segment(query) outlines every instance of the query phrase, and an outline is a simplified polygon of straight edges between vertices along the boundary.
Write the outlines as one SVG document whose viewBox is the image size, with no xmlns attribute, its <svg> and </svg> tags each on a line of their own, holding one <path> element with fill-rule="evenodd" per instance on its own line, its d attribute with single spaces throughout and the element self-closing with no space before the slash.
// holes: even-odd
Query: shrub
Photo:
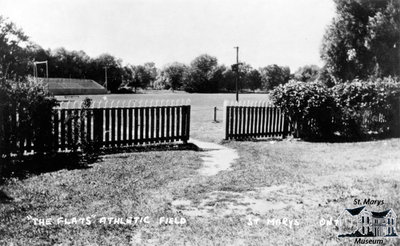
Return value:
<svg viewBox="0 0 400 246">
<path fill-rule="evenodd" d="M 295 127 L 295 136 L 308 139 L 326 139 L 332 137 L 334 132 L 334 129 L 332 117 L 335 115 L 336 107 L 335 103 L 328 88 L 324 84 L 316 82 L 308 83 L 294 81 L 290 81 L 289 83 L 276 87 L 271 93 L 271 98 L 275 105 L 281 108 L 288 118 L 293 127 Z"/>
<path fill-rule="evenodd" d="M 396 123 L 395 114 L 395 110 L 400 102 L 396 99 L 400 96 L 400 84 L 394 78 L 388 78 L 365 81 L 355 80 L 351 82 L 343 83 L 337 85 L 332 88 L 332 94 L 338 107 L 341 109 L 341 126 L 339 130 L 342 136 L 353 139 L 361 138 L 371 134 L 384 135 L 389 134 L 393 128 L 393 123 Z"/>
<path fill-rule="evenodd" d="M 32 141 L 36 152 L 40 154 L 52 151 L 52 141 L 48 141 L 52 138 L 52 119 L 53 107 L 57 105 L 57 101 L 49 92 L 47 88 L 39 82 L 29 77 L 25 82 L 6 81 L 4 78 L 0 82 L 0 112 L 3 116 L 0 124 L 1 132 L 3 132 L 0 137 L 1 149 L 6 149 L 5 154 L 7 154 L 10 148 L 15 148 L 17 140 L 21 139 L 30 138 Z M 18 118 L 11 116 L 16 115 L 18 114 Z M 19 149 L 21 155 L 22 148 Z M 12 123 L 14 120 L 16 123 Z"/>
<path fill-rule="evenodd" d="M 271 97 L 275 105 L 281 108 L 288 118 L 294 128 L 296 136 L 306 139 L 331 139 L 336 136 L 348 140 L 356 140 L 371 136 L 393 136 L 399 134 L 400 123 L 400 83 L 395 79 L 389 77 L 382 79 L 371 79 L 367 81 L 363 81 L 355 80 L 351 82 L 341 83 L 331 88 L 327 88 L 324 84 L 318 82 L 308 83 L 293 81 L 287 84 L 279 86 L 271 92 Z"/>
</svg>

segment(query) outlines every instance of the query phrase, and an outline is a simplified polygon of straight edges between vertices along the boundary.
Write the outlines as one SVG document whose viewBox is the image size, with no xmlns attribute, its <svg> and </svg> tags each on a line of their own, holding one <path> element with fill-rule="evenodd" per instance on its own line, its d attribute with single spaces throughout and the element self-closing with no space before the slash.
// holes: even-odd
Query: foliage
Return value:
<svg viewBox="0 0 400 246">
<path fill-rule="evenodd" d="M 279 86 L 271 92 L 271 97 L 275 105 L 281 108 L 287 115 L 290 121 L 297 124 L 296 132 L 299 137 L 311 139 L 323 139 L 332 140 L 336 137 L 355 140 L 375 135 L 384 136 L 393 133 L 399 126 L 399 116 L 394 113 L 399 112 L 400 100 L 400 83 L 395 79 L 389 77 L 384 79 L 371 79 L 367 81 L 354 80 L 353 82 L 342 83 L 330 88 L 319 82 L 314 82 L 308 83 L 293 81 L 287 84 Z"/>
<path fill-rule="evenodd" d="M 305 65 L 307 66 L 300 67 L 294 74 L 294 79 L 298 81 L 307 82 L 315 81 L 318 77 L 320 69 L 318 66 L 314 65 Z"/>
<path fill-rule="evenodd" d="M 171 88 L 172 90 L 176 90 L 181 88 L 183 86 L 184 80 L 187 75 L 186 74 L 188 69 L 187 66 L 181 63 L 176 62 L 166 66 L 163 70 L 163 74 L 165 79 L 167 89 Z"/>
<path fill-rule="evenodd" d="M 335 103 L 328 88 L 321 83 L 315 82 L 308 83 L 295 81 L 290 81 L 288 84 L 277 86 L 271 93 L 271 98 L 275 105 L 281 108 L 288 118 L 290 122 L 295 123 L 295 134 L 299 137 L 307 139 L 329 139 L 333 134 L 332 116 L 335 114 L 336 108 Z"/>
<path fill-rule="evenodd" d="M 364 79 L 371 75 L 382 77 L 387 76 L 400 76 L 400 2 L 389 0 L 335 0 L 337 16 L 334 19 L 324 35 L 321 53 L 321 57 L 325 61 L 328 72 L 335 78 L 336 82 L 350 80 L 357 78 Z"/>
<path fill-rule="evenodd" d="M 274 89 L 276 86 L 287 83 L 289 81 L 290 77 L 290 71 L 289 67 L 282 67 L 275 64 L 274 65 L 270 65 L 266 67 L 262 68 L 260 68 L 260 71 L 262 79 L 262 85 L 263 89 L 270 90 Z"/>
<path fill-rule="evenodd" d="M 20 80 L 26 73 L 27 68 L 29 64 L 29 59 L 26 48 L 31 45 L 28 40 L 28 38 L 21 29 L 17 28 L 15 24 L 9 21 L 0 15 L 0 76 L 9 79 Z"/>
<path fill-rule="evenodd" d="M 236 82 L 235 84 L 236 78 L 236 72 L 232 71 L 232 69 L 229 69 L 225 67 L 223 67 L 223 70 L 222 77 L 218 84 L 218 91 L 235 91 L 236 89 Z"/>
<path fill-rule="evenodd" d="M 245 78 L 245 88 L 247 88 L 253 91 L 257 90 L 255 89 L 260 89 L 262 85 L 262 79 L 261 75 L 259 71 L 255 69 L 252 69 L 247 75 Z"/>
<path fill-rule="evenodd" d="M 35 151 L 41 154 L 52 151 L 52 141 L 48 141 L 52 138 L 52 121 L 53 107 L 57 105 L 57 101 L 39 81 L 30 78 L 26 81 L 22 82 L 9 81 L 2 79 L 0 87 L 0 93 L 1 97 L 0 104 L 1 111 L 8 112 L 4 115 L 9 115 L 1 124 L 8 129 L 8 139 L 2 139 L 1 142 L 5 141 L 5 145 L 18 139 L 26 138 L 27 137 L 31 139 L 35 147 Z M 11 121 L 11 114 L 18 112 L 18 127 L 10 127 Z"/>
<path fill-rule="evenodd" d="M 185 91 L 190 92 L 218 92 L 218 83 L 222 78 L 224 67 L 218 65 L 217 58 L 206 54 L 197 57 L 192 61 L 186 78 L 183 86 Z"/>
<path fill-rule="evenodd" d="M 336 102 L 337 106 L 341 108 L 341 125 L 340 133 L 348 138 L 360 138 L 370 133 L 381 134 L 385 134 L 390 132 L 394 117 L 394 109 L 398 109 L 399 101 L 397 100 L 400 95 L 400 83 L 394 79 L 389 77 L 389 78 L 365 81 L 355 80 L 351 82 L 336 85 L 332 89 L 332 94 Z"/>
</svg>

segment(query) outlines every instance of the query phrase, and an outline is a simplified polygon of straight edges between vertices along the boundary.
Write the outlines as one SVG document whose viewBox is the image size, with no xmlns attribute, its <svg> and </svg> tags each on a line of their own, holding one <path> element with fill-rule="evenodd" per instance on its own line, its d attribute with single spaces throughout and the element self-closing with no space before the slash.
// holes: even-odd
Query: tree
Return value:
<svg viewBox="0 0 400 246">
<path fill-rule="evenodd" d="M 49 68 L 49 77 L 74 78 L 88 78 L 89 74 L 89 68 L 92 61 L 90 57 L 83 51 L 69 51 L 64 48 L 59 48 L 49 52 L 50 56 L 45 59 L 44 58 L 38 59 L 35 56 L 35 60 L 44 60 L 48 60 Z M 96 74 L 101 72 L 100 71 L 96 71 Z M 40 70 L 38 73 L 40 77 Z M 95 68 L 98 70 L 99 68 Z M 44 73 L 41 74 L 44 75 Z"/>
<path fill-rule="evenodd" d="M 25 76 L 29 65 L 28 48 L 32 45 L 29 41 L 28 38 L 21 29 L 17 28 L 16 25 L 0 15 L 0 77 L 4 77 L 8 79 L 20 79 Z"/>
<path fill-rule="evenodd" d="M 357 77 L 361 79 L 371 76 L 400 76 L 400 2 L 391 0 L 335 0 L 337 14 L 328 28 L 323 38 L 323 42 L 321 52 L 321 58 L 325 61 L 327 71 L 335 78 L 336 82 L 343 80 L 351 80 Z"/>
<path fill-rule="evenodd" d="M 154 68 L 154 63 L 146 63 L 143 65 L 131 66 L 133 78 L 132 79 L 132 83 L 129 84 L 129 86 L 133 86 L 135 89 L 135 93 L 138 87 L 145 89 L 143 88 L 145 88 L 151 85 L 156 80 L 157 76 L 157 71 L 155 67 Z"/>
<path fill-rule="evenodd" d="M 222 77 L 218 84 L 218 91 L 235 91 L 236 86 L 235 83 L 236 76 L 236 72 L 232 71 L 232 69 L 224 67 L 223 68 Z"/>
<path fill-rule="evenodd" d="M 301 67 L 296 71 L 294 75 L 294 79 L 299 81 L 306 82 L 310 82 L 315 81 L 318 77 L 320 69 L 318 66 L 314 65 L 306 65 L 302 67 Z"/>
<path fill-rule="evenodd" d="M 184 90 L 190 92 L 218 92 L 218 82 L 222 79 L 222 75 L 224 70 L 224 66 L 219 66 L 218 63 L 217 58 L 206 54 L 197 57 L 192 61 L 190 67 L 188 71 L 188 75 L 184 83 Z"/>
<path fill-rule="evenodd" d="M 109 54 L 102 54 L 91 62 L 90 65 L 89 78 L 101 83 L 105 86 L 105 72 L 104 70 L 107 66 L 107 89 L 113 92 L 117 92 L 122 83 L 124 72 L 122 65 L 121 66 L 122 61 Z"/>
<path fill-rule="evenodd" d="M 246 87 L 254 92 L 256 89 L 260 89 L 262 85 L 262 79 L 261 75 L 259 71 L 255 69 L 253 69 L 247 74 L 246 83 Z"/>
<path fill-rule="evenodd" d="M 188 69 L 186 65 L 185 65 L 181 63 L 175 62 L 173 63 L 168 65 L 163 69 L 163 73 L 166 83 L 167 87 L 173 89 L 171 90 L 175 90 L 181 88 Z"/>
<path fill-rule="evenodd" d="M 260 72 L 262 79 L 262 87 L 267 90 L 270 90 L 274 88 L 279 85 L 284 84 L 288 82 L 290 78 L 290 68 L 288 67 L 281 67 L 275 64 L 274 65 L 270 65 L 266 67 L 262 68 L 260 68 Z"/>
<path fill-rule="evenodd" d="M 156 67 L 154 62 L 148 62 L 144 64 L 144 66 L 146 70 L 150 77 L 150 79 L 147 85 L 152 87 L 153 89 L 154 87 L 154 82 L 156 79 L 159 72 L 157 68 Z"/>
</svg>

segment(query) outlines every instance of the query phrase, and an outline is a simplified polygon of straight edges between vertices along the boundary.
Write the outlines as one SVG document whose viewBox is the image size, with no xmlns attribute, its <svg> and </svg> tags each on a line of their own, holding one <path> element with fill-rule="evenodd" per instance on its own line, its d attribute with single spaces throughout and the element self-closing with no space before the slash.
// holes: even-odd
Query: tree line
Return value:
<svg viewBox="0 0 400 246">
<path fill-rule="evenodd" d="M 91 79 L 105 86 L 113 93 L 125 93 L 135 91 L 139 88 L 144 89 L 148 88 L 157 89 L 184 90 L 188 92 L 230 92 L 236 90 L 236 79 L 237 73 L 239 78 L 239 89 L 250 91 L 267 91 L 280 84 L 286 83 L 293 78 L 298 77 L 310 79 L 320 69 L 316 66 L 307 66 L 298 70 L 295 74 L 291 74 L 289 67 L 279 66 L 275 64 L 257 69 L 248 64 L 239 65 L 238 71 L 219 63 L 216 57 L 206 54 L 198 56 L 189 64 L 174 62 L 166 65 L 158 69 L 153 62 L 136 65 L 123 65 L 121 59 L 109 54 L 105 54 L 92 58 L 83 51 L 71 51 L 64 48 L 50 49 L 45 49 L 29 40 L 28 36 L 12 22 L 0 16 L 0 30 L 1 34 L 0 45 L 0 59 L 1 65 L 0 76 L 13 80 L 22 80 L 28 75 L 33 75 L 33 65 L 35 61 L 48 61 L 49 77 Z M 37 65 L 38 77 L 46 77 L 46 65 Z M 107 86 L 105 79 L 105 69 L 107 69 Z M 306 67 L 312 68 L 310 72 Z"/>
<path fill-rule="evenodd" d="M 251 91 L 268 91 L 291 80 L 307 82 L 318 81 L 330 86 L 343 82 L 358 79 L 377 78 L 400 75 L 400 2 L 389 0 L 334 0 L 336 7 L 336 15 L 326 30 L 322 40 L 321 51 L 321 58 L 324 62 L 322 69 L 315 65 L 306 65 L 291 73 L 289 67 L 281 66 L 274 64 L 256 69 L 248 64 L 241 64 L 237 71 L 231 67 L 219 64 L 216 57 L 204 54 L 194 58 L 190 64 L 176 62 L 157 68 L 153 62 L 137 65 L 122 65 L 122 60 L 109 54 L 103 54 L 94 58 L 90 57 L 83 51 L 70 51 L 63 48 L 52 50 L 43 48 L 29 40 L 28 36 L 12 22 L 0 16 L 0 77 L 15 80 L 21 80 L 33 72 L 33 62 L 47 60 L 49 68 L 50 77 L 75 78 L 92 79 L 105 86 L 105 69 L 107 69 L 107 89 L 114 93 L 135 91 L 139 88 L 182 90 L 190 92 L 230 92 L 236 89 L 235 82 L 237 73 L 239 77 L 239 89 Z M 38 76 L 45 76 L 45 66 L 38 66 Z"/>
</svg>

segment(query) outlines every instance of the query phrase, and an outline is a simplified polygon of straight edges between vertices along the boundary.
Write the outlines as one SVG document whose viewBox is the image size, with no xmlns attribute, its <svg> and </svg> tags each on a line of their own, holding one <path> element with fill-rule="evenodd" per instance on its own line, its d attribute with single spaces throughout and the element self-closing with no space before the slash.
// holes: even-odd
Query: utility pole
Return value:
<svg viewBox="0 0 400 246">
<path fill-rule="evenodd" d="M 105 79 L 106 89 L 108 92 L 108 87 L 107 72 L 107 68 L 109 67 L 106 66 L 104 67 L 105 71 Z"/>
<path fill-rule="evenodd" d="M 236 72 L 236 101 L 239 102 L 239 90 L 238 86 L 239 80 L 239 64 L 240 66 L 239 59 L 239 47 L 237 46 L 233 48 L 237 49 L 236 50 L 236 62 L 235 66 Z"/>
</svg>

